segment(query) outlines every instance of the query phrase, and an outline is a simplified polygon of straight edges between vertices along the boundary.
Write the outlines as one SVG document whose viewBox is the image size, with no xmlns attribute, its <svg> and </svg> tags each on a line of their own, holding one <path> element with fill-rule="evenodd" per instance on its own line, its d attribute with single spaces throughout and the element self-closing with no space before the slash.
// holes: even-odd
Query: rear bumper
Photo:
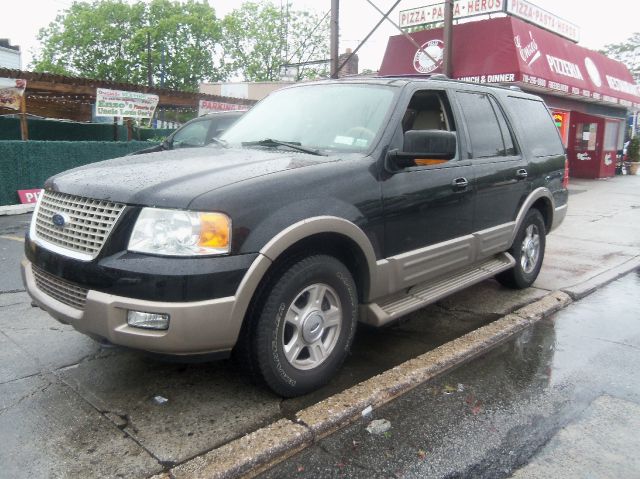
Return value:
<svg viewBox="0 0 640 479">
<path fill-rule="evenodd" d="M 96 339 L 103 339 L 117 345 L 163 354 L 178 355 L 206 354 L 229 351 L 236 342 L 240 326 L 234 318 L 234 309 L 237 305 L 235 296 L 225 297 L 209 300 L 189 302 L 173 302 L 153 301 L 124 297 L 88 289 L 83 310 L 70 306 L 41 291 L 36 284 L 32 263 L 26 257 L 22 262 L 22 275 L 27 292 L 39 306 L 61 322 L 72 325 L 75 329 Z M 127 323 L 127 310 L 170 314 L 170 325 L 167 331 L 156 331 L 130 327 Z"/>
</svg>

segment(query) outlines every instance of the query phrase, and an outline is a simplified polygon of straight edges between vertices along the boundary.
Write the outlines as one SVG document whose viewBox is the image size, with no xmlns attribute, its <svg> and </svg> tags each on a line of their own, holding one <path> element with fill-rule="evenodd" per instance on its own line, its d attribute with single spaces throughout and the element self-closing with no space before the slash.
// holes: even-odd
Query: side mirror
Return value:
<svg viewBox="0 0 640 479">
<path fill-rule="evenodd" d="M 456 155 L 457 148 L 456 143 L 456 134 L 453 132 L 438 130 L 410 130 L 404 133 L 404 147 L 403 151 L 393 150 L 388 153 L 389 160 L 395 166 L 399 168 L 404 168 L 418 165 L 417 160 L 436 160 L 447 161 L 453 159 Z"/>
</svg>

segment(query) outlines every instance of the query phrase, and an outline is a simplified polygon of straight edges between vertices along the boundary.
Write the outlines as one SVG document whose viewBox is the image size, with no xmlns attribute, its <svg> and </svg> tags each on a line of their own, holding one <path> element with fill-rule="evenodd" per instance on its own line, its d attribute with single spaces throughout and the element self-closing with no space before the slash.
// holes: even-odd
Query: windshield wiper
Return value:
<svg viewBox="0 0 640 479">
<path fill-rule="evenodd" d="M 220 145 L 225 148 L 228 148 L 228 143 L 225 141 L 216 137 L 212 137 L 210 142 L 214 142 Z"/>
<path fill-rule="evenodd" d="M 262 140 L 256 141 L 242 142 L 242 146 L 260 146 L 269 147 L 284 146 L 300 151 L 318 156 L 327 156 L 318 150 L 302 146 L 299 142 L 289 142 L 267 138 Z"/>
</svg>

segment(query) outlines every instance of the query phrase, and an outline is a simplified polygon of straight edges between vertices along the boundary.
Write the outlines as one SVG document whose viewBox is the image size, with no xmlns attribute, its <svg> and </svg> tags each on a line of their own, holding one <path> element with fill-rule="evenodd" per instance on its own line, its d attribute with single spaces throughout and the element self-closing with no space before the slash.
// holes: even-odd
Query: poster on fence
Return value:
<svg viewBox="0 0 640 479">
<path fill-rule="evenodd" d="M 26 87 L 26 80 L 22 79 L 0 78 L 0 107 L 15 110 L 20 110 L 22 97 Z"/>
<path fill-rule="evenodd" d="M 114 90 L 97 88 L 96 99 L 96 116 L 121 117 L 125 117 L 139 119 L 152 118 L 155 110 L 159 101 L 158 95 L 127 91 Z"/>
</svg>

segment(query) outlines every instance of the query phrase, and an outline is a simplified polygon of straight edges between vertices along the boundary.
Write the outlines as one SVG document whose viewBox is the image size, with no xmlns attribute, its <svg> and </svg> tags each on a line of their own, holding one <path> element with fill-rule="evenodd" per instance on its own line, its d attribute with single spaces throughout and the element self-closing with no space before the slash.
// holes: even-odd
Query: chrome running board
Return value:
<svg viewBox="0 0 640 479">
<path fill-rule="evenodd" d="M 471 285 L 492 277 L 501 272 L 511 268 L 515 265 L 515 261 L 509 253 L 501 253 L 477 264 L 448 274 L 436 279 L 415 285 L 401 292 L 382 298 L 376 302 L 361 305 L 359 318 L 361 322 L 376 326 L 382 326 L 402 316 L 435 302 L 444 297 L 461 290 Z"/>
</svg>

